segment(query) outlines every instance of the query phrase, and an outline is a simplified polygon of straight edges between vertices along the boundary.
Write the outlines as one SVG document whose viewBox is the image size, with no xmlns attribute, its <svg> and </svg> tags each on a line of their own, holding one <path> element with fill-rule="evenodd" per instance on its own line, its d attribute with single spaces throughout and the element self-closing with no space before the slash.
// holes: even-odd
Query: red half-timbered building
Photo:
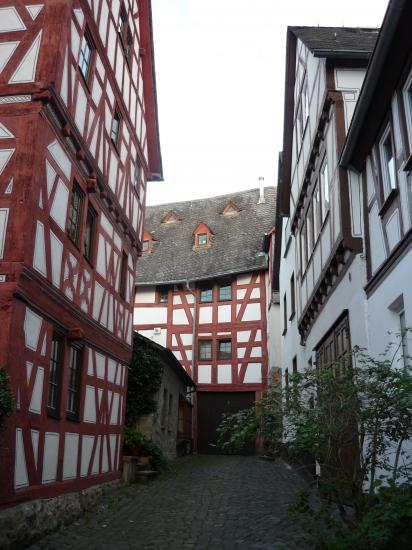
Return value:
<svg viewBox="0 0 412 550">
<path fill-rule="evenodd" d="M 150 0 L 44 0 L 35 4 L 19 0 L 0 0 L 0 363 L 9 374 L 16 407 L 0 437 L 0 503 L 7 503 L 79 489 L 120 476 L 121 438 L 131 339 L 136 262 L 142 243 L 146 181 L 162 178 L 157 119 Z"/>
<path fill-rule="evenodd" d="M 266 187 L 263 194 L 257 189 L 207 199 L 147 207 L 142 257 L 139 261 L 134 318 L 134 328 L 147 337 L 172 350 L 197 385 L 195 408 L 196 444 L 200 452 L 211 452 L 217 426 L 223 413 L 250 406 L 258 399 L 267 385 L 269 365 L 268 358 L 267 314 L 269 302 L 266 243 L 274 222 L 276 188 Z"/>
</svg>

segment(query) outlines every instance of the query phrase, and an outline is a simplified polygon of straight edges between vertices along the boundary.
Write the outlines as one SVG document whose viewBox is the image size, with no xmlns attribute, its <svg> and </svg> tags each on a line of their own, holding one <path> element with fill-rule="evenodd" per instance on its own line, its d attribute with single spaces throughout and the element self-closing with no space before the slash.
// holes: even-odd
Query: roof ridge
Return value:
<svg viewBox="0 0 412 550">
<path fill-rule="evenodd" d="M 244 193 L 250 193 L 255 191 L 260 193 L 260 189 L 258 187 L 254 188 L 231 193 L 213 196 L 211 197 L 206 197 L 198 199 L 194 199 L 185 201 L 180 201 L 174 202 L 162 203 L 154 205 L 150 205 L 146 206 L 146 210 L 159 207 L 170 207 L 178 205 L 185 205 L 191 203 L 196 203 L 205 201 L 209 200 L 218 199 L 229 197 L 238 196 Z M 264 186 L 264 190 L 269 189 L 276 190 L 278 186 L 274 185 Z"/>
</svg>

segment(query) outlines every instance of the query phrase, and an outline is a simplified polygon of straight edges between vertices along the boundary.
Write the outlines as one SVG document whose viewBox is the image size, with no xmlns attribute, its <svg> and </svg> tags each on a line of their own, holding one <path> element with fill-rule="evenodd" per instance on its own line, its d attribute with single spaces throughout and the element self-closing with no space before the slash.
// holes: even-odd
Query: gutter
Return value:
<svg viewBox="0 0 412 550">
<path fill-rule="evenodd" d="M 340 159 L 340 165 L 344 168 L 348 168 L 351 162 L 352 156 L 358 144 L 360 134 L 373 97 L 377 88 L 381 83 L 381 73 L 386 61 L 393 37 L 395 34 L 401 17 L 408 0 L 391 0 L 387 9 L 380 33 L 371 58 L 351 123 Z"/>
</svg>

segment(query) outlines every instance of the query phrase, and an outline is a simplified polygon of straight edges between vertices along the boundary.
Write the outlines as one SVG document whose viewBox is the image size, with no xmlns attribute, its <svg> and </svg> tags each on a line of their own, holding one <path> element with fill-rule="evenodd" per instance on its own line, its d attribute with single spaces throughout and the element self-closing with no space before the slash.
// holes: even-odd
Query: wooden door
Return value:
<svg viewBox="0 0 412 550">
<path fill-rule="evenodd" d="M 253 406 L 256 399 L 255 392 L 199 392 L 197 395 L 197 402 L 198 432 L 197 436 L 198 444 L 198 452 L 208 454 L 221 454 L 222 451 L 210 445 L 216 443 L 217 436 L 216 431 L 224 414 L 230 414 L 249 407 Z M 252 442 L 241 451 L 241 454 L 254 454 L 256 445 Z"/>
</svg>

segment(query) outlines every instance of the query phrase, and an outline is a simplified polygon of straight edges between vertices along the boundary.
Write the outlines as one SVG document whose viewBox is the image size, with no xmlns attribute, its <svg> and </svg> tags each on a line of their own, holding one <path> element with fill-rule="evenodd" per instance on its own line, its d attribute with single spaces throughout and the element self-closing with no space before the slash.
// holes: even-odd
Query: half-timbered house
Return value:
<svg viewBox="0 0 412 550">
<path fill-rule="evenodd" d="M 280 292 L 282 328 L 282 363 L 286 384 L 290 372 L 300 370 L 311 364 L 333 361 L 353 345 L 366 346 L 366 332 L 363 312 L 365 273 L 363 250 L 363 225 L 361 203 L 362 186 L 359 177 L 342 169 L 339 165 L 339 158 L 364 78 L 367 64 L 378 34 L 378 30 L 357 28 L 288 27 L 287 40 L 283 151 L 281 155 L 278 186 L 279 196 L 276 220 L 275 275 L 280 266 L 280 279 L 276 282 Z"/>
<path fill-rule="evenodd" d="M 6 503 L 58 494 L 118 478 L 121 455 L 121 438 L 127 379 L 127 364 L 131 355 L 132 320 L 136 261 L 142 245 L 143 213 L 147 180 L 161 178 L 162 170 L 158 134 L 150 0 L 42 0 L 34 4 L 20 0 L 0 0 L 0 364 L 9 373 L 16 409 L 0 436 L 0 501 Z"/>
<path fill-rule="evenodd" d="M 192 377 L 197 386 L 195 403 L 196 445 L 200 452 L 211 452 L 217 426 L 223 413 L 250 406 L 258 399 L 267 385 L 269 368 L 273 366 L 268 364 L 267 312 L 271 295 L 268 291 L 267 253 L 271 250 L 272 229 L 274 221 L 276 188 L 268 187 L 261 191 L 257 189 L 206 199 L 155 206 L 147 208 L 143 246 L 143 256 L 139 261 L 134 318 L 134 328 L 147 337 L 170 349 Z M 276 318 L 275 310 L 277 305 L 273 304 L 272 316 Z"/>
</svg>

